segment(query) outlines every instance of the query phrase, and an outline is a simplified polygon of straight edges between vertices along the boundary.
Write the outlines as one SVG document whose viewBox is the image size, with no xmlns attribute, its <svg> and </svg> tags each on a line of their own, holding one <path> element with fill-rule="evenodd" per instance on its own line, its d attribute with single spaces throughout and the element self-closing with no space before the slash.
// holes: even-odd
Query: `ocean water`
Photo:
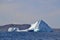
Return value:
<svg viewBox="0 0 60 40">
<path fill-rule="evenodd" d="M 0 40 L 60 40 L 60 32 L 0 32 Z"/>
</svg>

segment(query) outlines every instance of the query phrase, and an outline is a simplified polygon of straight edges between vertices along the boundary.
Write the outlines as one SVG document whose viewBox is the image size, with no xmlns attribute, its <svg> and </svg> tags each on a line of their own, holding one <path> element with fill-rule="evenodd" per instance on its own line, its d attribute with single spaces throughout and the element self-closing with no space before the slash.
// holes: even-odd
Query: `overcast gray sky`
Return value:
<svg viewBox="0 0 60 40">
<path fill-rule="evenodd" d="M 45 20 L 45 22 L 49 24 L 52 28 L 60 28 L 60 0 L 0 0 L 0 25 L 8 24 L 12 23 L 23 24 L 29 24 L 36 23 L 34 22 L 41 19 Z"/>
</svg>

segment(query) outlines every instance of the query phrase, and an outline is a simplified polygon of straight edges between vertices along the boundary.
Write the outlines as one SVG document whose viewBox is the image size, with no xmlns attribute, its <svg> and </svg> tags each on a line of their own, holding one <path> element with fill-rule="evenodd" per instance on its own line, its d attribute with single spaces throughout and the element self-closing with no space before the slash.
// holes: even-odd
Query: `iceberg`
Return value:
<svg viewBox="0 0 60 40">
<path fill-rule="evenodd" d="M 42 20 L 37 21 L 34 25 L 33 23 L 29 29 L 31 29 L 28 31 L 30 32 L 30 30 L 35 30 L 33 31 L 35 32 L 53 32 L 52 28 L 44 21 Z M 31 32 L 32 32 L 32 31 L 31 31 Z"/>
<path fill-rule="evenodd" d="M 32 25 L 28 28 L 23 30 L 19 30 L 19 28 L 13 27 L 15 28 L 11 27 L 8 29 L 8 32 L 16 31 L 17 32 L 53 32 L 52 28 L 50 28 L 50 26 L 42 20 L 38 20 L 40 21 L 36 21 L 34 24 L 30 24 Z"/>
</svg>

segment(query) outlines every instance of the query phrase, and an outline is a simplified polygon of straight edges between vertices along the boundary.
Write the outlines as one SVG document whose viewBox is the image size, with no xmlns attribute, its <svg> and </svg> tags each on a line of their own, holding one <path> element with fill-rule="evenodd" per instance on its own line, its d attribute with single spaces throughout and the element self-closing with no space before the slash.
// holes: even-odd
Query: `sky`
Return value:
<svg viewBox="0 0 60 40">
<path fill-rule="evenodd" d="M 30 24 L 34 23 L 38 20 L 42 19 L 43 20 L 49 25 L 53 28 L 60 28 L 60 0 L 0 0 L 0 25 L 11 24 Z"/>
</svg>

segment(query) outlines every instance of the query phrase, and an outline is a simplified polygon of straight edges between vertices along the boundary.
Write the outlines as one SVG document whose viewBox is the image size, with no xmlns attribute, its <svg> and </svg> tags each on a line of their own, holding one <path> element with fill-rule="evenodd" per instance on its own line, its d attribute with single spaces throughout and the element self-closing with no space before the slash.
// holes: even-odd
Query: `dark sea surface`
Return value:
<svg viewBox="0 0 60 40">
<path fill-rule="evenodd" d="M 0 40 L 60 40 L 60 32 L 0 32 Z"/>
</svg>

